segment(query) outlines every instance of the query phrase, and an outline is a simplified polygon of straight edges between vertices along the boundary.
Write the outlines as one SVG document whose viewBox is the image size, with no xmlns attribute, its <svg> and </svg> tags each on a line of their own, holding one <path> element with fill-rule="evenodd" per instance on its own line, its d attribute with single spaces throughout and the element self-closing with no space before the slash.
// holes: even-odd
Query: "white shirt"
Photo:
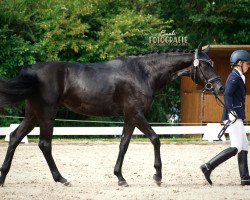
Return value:
<svg viewBox="0 0 250 200">
<path fill-rule="evenodd" d="M 239 73 L 244 83 L 245 83 L 245 77 L 243 73 L 237 68 L 235 68 Z"/>
</svg>

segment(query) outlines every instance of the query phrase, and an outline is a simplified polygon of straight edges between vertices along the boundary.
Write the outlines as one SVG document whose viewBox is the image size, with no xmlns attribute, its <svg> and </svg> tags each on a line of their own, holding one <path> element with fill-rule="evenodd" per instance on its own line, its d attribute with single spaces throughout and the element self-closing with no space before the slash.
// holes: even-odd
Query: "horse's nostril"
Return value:
<svg viewBox="0 0 250 200">
<path fill-rule="evenodd" d="M 224 91 L 224 87 L 222 85 L 219 89 L 219 90 L 222 94 Z"/>
</svg>

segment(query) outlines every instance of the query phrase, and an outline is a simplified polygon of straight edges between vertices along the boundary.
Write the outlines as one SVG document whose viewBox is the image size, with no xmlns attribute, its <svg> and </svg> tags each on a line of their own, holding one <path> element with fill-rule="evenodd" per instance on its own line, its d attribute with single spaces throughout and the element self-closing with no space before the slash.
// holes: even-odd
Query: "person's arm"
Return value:
<svg viewBox="0 0 250 200">
<path fill-rule="evenodd" d="M 233 107 L 233 96 L 237 88 L 238 83 L 238 79 L 236 78 L 231 78 L 233 79 L 229 79 L 227 82 L 224 94 L 224 101 L 225 105 L 228 110 L 229 112 L 230 110 L 229 117 L 230 121 L 234 121 L 236 115 L 237 117 L 237 115 Z M 234 114 L 235 116 L 233 116 Z"/>
</svg>

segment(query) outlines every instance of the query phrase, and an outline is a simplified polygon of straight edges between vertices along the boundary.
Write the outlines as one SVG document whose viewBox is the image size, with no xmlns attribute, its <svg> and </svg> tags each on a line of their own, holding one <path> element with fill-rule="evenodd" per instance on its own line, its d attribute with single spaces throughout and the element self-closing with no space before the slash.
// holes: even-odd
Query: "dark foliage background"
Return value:
<svg viewBox="0 0 250 200">
<path fill-rule="evenodd" d="M 250 1 L 246 0 L 191 1 L 175 0 L 130 0 L 126 1 L 106 0 L 79 0 L 75 1 L 57 0 L 40 1 L 26 0 L 0 0 L 0 76 L 7 77 L 14 77 L 23 66 L 37 62 L 57 60 L 80 62 L 100 62 L 112 59 L 118 56 L 132 53 L 173 48 L 166 45 L 155 45 L 149 44 L 149 37 L 159 34 L 163 29 L 170 33 L 174 30 L 177 35 L 188 37 L 189 47 L 177 47 L 194 49 L 201 40 L 205 44 L 249 44 L 250 38 L 249 31 Z M 180 81 L 176 80 L 155 97 L 152 111 L 147 116 L 149 121 L 160 122 L 168 122 L 171 116 L 179 116 L 180 108 Z M 102 118 L 79 116 L 60 107 L 57 118 L 68 119 L 103 120 L 109 120 L 122 121 L 122 118 Z M 6 115 L 24 116 L 23 101 L 17 108 L 7 107 L 2 112 Z M 0 118 L 0 126 L 7 126 L 11 123 L 17 123 L 19 119 L 5 118 Z M 56 126 L 68 126 L 91 125 L 87 123 L 83 124 L 60 122 L 56 122 Z"/>
</svg>

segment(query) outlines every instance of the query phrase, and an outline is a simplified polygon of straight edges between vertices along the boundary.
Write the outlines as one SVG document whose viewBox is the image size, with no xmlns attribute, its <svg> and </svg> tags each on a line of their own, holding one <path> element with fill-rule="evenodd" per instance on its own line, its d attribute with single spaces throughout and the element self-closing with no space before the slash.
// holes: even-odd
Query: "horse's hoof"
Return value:
<svg viewBox="0 0 250 200">
<path fill-rule="evenodd" d="M 68 182 L 67 179 L 66 179 L 62 177 L 59 179 L 60 184 L 61 183 L 64 184 Z"/>
<path fill-rule="evenodd" d="M 118 186 L 127 187 L 129 186 L 125 180 L 123 181 L 118 181 Z"/>
<path fill-rule="evenodd" d="M 66 181 L 68 180 L 64 178 L 62 176 L 59 181 L 61 183 L 65 186 L 71 187 L 72 185 L 70 181 Z"/>
<path fill-rule="evenodd" d="M 72 186 L 71 182 L 67 182 L 63 183 L 64 186 L 71 187 Z"/>
<path fill-rule="evenodd" d="M 155 173 L 153 177 L 153 178 L 155 182 L 157 185 L 157 186 L 161 186 L 162 181 L 161 183 L 161 177 L 158 177 Z"/>
</svg>

